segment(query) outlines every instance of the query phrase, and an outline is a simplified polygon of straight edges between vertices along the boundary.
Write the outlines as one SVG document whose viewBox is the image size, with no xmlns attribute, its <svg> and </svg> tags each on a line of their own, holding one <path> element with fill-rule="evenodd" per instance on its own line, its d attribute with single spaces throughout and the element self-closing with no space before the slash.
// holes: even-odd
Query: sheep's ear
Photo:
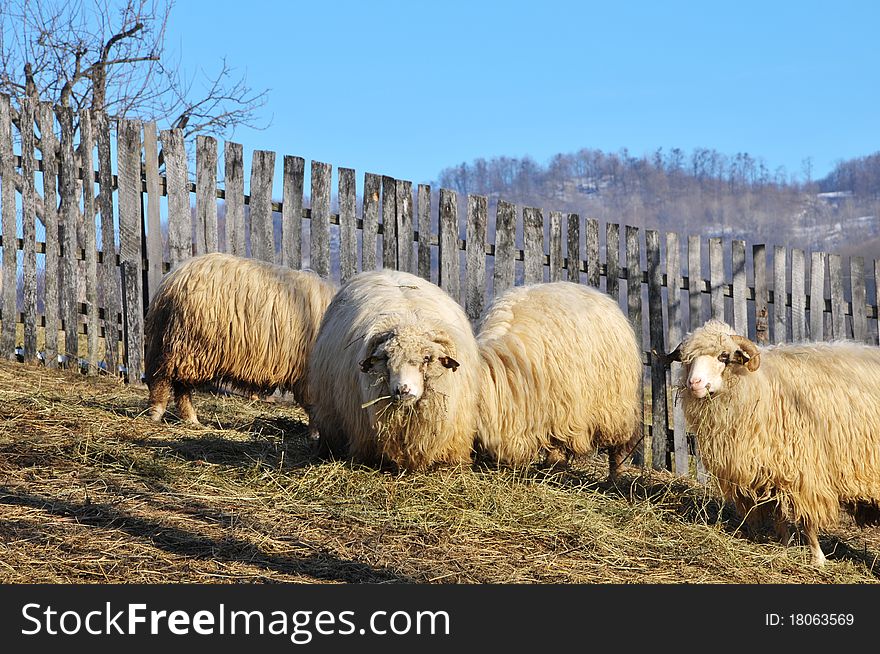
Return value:
<svg viewBox="0 0 880 654">
<path fill-rule="evenodd" d="M 760 367 L 760 352 L 755 344 L 745 337 L 734 335 L 730 336 L 739 348 L 731 354 L 731 361 L 745 366 L 751 372 L 755 372 Z"/>
<path fill-rule="evenodd" d="M 443 367 L 450 369 L 454 372 L 457 370 L 460 364 L 456 360 L 451 357 L 447 356 L 442 356 L 437 359 Z"/>
<path fill-rule="evenodd" d="M 361 361 L 359 365 L 362 372 L 367 373 L 371 370 L 374 362 L 374 357 L 370 356 Z"/>
</svg>

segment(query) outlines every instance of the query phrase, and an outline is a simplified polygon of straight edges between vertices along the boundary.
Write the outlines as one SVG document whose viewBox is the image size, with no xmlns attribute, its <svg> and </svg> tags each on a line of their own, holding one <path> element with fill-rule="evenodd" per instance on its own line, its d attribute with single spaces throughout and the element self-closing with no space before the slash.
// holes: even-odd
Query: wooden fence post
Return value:
<svg viewBox="0 0 880 654">
<path fill-rule="evenodd" d="M 499 200 L 496 209 L 495 250 L 493 277 L 493 295 L 498 296 L 509 288 L 513 287 L 515 282 L 515 260 L 516 206 L 503 200 Z"/>
<path fill-rule="evenodd" d="M 347 168 L 338 168 L 338 192 L 340 243 L 340 279 L 343 283 L 356 274 L 358 269 L 357 250 L 356 182 L 355 170 Z"/>
<path fill-rule="evenodd" d="M 457 197 L 455 191 L 441 188 L 440 192 L 439 221 L 439 258 L 440 262 L 439 275 L 439 284 L 454 300 L 461 302 L 460 281 L 459 238 L 457 210 Z"/>
<path fill-rule="evenodd" d="M 244 173 L 243 148 L 241 144 L 227 141 L 224 145 L 224 191 L 226 252 L 239 256 L 246 256 L 246 247 L 244 217 Z"/>
<path fill-rule="evenodd" d="M 431 224 L 431 186 L 419 183 L 417 192 L 418 232 L 418 275 L 428 281 L 432 281 L 431 248 L 432 233 Z"/>
<path fill-rule="evenodd" d="M 652 404 L 652 468 L 658 470 L 667 469 L 668 437 L 666 366 L 657 356 L 650 356 Z M 645 230 L 648 272 L 649 334 L 652 351 L 663 352 L 665 348 L 662 309 L 662 272 L 660 266 L 660 246 L 659 233 L 655 230 Z"/>
<path fill-rule="evenodd" d="M 330 278 L 331 267 L 330 254 L 330 202 L 332 165 L 312 160 L 311 167 L 311 187 L 310 202 L 311 214 L 310 267 L 320 276 L 326 279 Z"/>
<path fill-rule="evenodd" d="M 465 310 L 471 321 L 475 322 L 481 317 L 486 295 L 486 256 L 485 247 L 487 227 L 487 198 L 483 196 L 468 195 L 466 237 L 466 275 Z"/>
</svg>

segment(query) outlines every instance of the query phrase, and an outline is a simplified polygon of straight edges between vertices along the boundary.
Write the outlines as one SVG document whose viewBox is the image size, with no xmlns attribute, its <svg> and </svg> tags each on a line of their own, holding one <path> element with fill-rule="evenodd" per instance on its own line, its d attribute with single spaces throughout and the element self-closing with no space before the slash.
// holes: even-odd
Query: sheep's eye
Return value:
<svg viewBox="0 0 880 654">
<path fill-rule="evenodd" d="M 434 358 L 430 355 L 426 355 L 423 360 L 424 363 L 429 364 L 433 359 Z"/>
<path fill-rule="evenodd" d="M 727 352 L 722 352 L 718 357 L 719 361 L 725 364 L 729 363 L 730 359 L 730 354 Z"/>
</svg>

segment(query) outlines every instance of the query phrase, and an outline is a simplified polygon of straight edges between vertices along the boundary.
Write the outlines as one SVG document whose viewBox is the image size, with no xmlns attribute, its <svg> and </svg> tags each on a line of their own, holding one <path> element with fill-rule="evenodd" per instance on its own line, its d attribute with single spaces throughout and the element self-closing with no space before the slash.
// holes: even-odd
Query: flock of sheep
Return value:
<svg viewBox="0 0 880 654">
<path fill-rule="evenodd" d="M 206 383 L 224 383 L 248 392 L 289 391 L 306 412 L 321 453 L 404 470 L 422 470 L 437 464 L 463 464 L 478 455 L 506 465 L 528 465 L 543 458 L 549 465 L 607 448 L 611 480 L 640 437 L 642 360 L 633 329 L 615 301 L 597 289 L 566 281 L 515 287 L 497 297 L 473 326 L 458 303 L 437 285 L 406 272 L 382 270 L 360 272 L 339 287 L 313 273 L 219 253 L 191 258 L 166 276 L 150 304 L 145 325 L 146 378 L 152 420 L 161 420 L 173 390 L 180 419 L 198 425 L 191 394 Z M 682 361 L 681 395 L 689 431 L 696 434 L 703 463 L 750 525 L 771 516 L 784 539 L 789 522 L 804 528 L 816 566 L 825 562 L 816 534 L 834 523 L 842 506 L 862 525 L 880 523 L 880 348 L 848 342 L 758 346 L 714 319 L 692 333 L 662 361 Z"/>
</svg>

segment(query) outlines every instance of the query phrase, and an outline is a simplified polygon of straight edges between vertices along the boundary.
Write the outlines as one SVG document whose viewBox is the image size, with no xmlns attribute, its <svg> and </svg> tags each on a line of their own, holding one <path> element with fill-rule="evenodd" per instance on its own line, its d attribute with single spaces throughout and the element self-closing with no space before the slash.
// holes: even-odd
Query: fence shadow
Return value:
<svg viewBox="0 0 880 654">
<path fill-rule="evenodd" d="M 292 575 L 303 575 L 318 581 L 331 581 L 351 583 L 416 583 L 412 579 L 390 570 L 375 567 L 322 552 L 300 557 L 289 557 L 266 553 L 251 542 L 234 537 L 213 538 L 121 511 L 111 505 L 93 502 L 81 504 L 50 497 L 16 492 L 0 486 L 0 504 L 33 508 L 61 518 L 74 518 L 80 524 L 116 531 L 121 531 L 135 538 L 145 541 L 170 554 L 202 560 L 243 563 L 271 572 Z M 295 541 L 291 546 L 316 549 L 308 543 Z"/>
</svg>

